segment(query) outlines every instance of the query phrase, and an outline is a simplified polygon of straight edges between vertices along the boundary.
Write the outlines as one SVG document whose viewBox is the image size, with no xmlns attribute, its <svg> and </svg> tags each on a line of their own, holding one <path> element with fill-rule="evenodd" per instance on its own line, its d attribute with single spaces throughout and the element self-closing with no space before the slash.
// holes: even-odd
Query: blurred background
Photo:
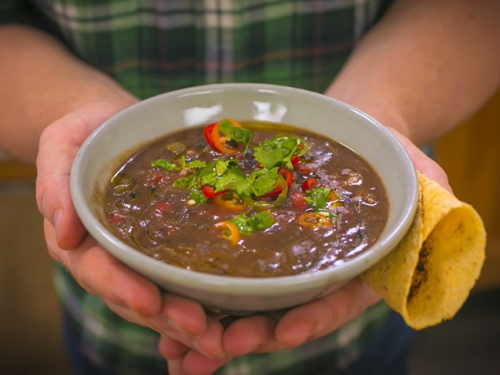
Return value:
<svg viewBox="0 0 500 375">
<path fill-rule="evenodd" d="M 498 217 L 500 204 L 500 92 L 475 116 L 436 144 L 437 161 L 446 169 L 455 192 L 459 198 L 473 205 L 483 217 L 488 235 L 487 260 L 480 279 L 471 296 L 457 316 L 451 321 L 418 333 L 416 345 L 411 364 L 411 375 L 441 375 L 445 374 L 464 375 L 500 375 L 500 221 Z M 10 160 L 4 155 L 0 155 L 0 375 L 71 375 L 60 337 L 59 313 L 52 281 L 52 262 L 45 249 L 41 218 L 36 207 L 34 183 L 36 172 L 34 168 Z"/>
</svg>

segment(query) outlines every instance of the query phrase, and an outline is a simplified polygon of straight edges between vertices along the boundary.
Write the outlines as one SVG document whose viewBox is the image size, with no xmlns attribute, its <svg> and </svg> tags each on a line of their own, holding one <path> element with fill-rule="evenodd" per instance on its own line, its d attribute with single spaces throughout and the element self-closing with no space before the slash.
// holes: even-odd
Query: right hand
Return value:
<svg viewBox="0 0 500 375">
<path fill-rule="evenodd" d="M 86 231 L 75 211 L 70 193 L 70 172 L 73 161 L 80 147 L 89 135 L 103 122 L 125 106 L 118 107 L 104 103 L 95 103 L 68 114 L 47 127 L 40 138 L 37 165 L 36 197 L 39 209 L 45 219 L 44 231 L 48 249 L 52 258 L 65 265 L 80 285 L 88 292 L 98 296 L 116 313 L 128 321 L 150 328 L 191 348 L 195 348 L 206 356 L 213 359 L 222 359 L 225 355 L 222 345 L 223 326 L 214 319 L 207 317 L 201 305 L 195 302 L 181 297 L 161 293 L 156 285 L 133 271 L 111 255 L 96 242 Z"/>
<path fill-rule="evenodd" d="M 270 353 L 296 347 L 335 331 L 359 315 L 368 307 L 379 301 L 380 297 L 367 285 L 359 279 L 355 279 L 336 291 L 319 299 L 290 309 L 285 312 L 264 313 L 238 319 L 225 330 L 223 336 L 223 345 L 228 357 L 226 361 L 231 358 L 251 353 Z M 225 361 L 214 361 L 202 356 L 191 348 L 169 337 L 163 337 L 160 343 L 160 352 L 168 359 L 171 366 L 175 365 L 175 375 L 193 374 L 200 375 L 209 375 Z M 408 139 L 395 129 L 389 128 L 406 149 L 416 169 L 437 182 L 451 193 L 452 191 L 445 172 L 439 165 L 427 156 Z"/>
</svg>

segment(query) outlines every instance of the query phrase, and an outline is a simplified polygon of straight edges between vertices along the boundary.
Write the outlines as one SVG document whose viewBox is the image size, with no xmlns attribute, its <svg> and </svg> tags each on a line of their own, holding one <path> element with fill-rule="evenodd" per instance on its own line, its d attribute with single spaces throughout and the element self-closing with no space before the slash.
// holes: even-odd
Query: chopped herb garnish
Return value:
<svg viewBox="0 0 500 375">
<path fill-rule="evenodd" d="M 172 162 L 168 161 L 164 159 L 159 159 L 152 162 L 151 165 L 153 167 L 158 167 L 169 171 L 180 170 L 184 169 L 186 166 L 185 156 L 181 156 L 180 161 L 180 166 Z"/>
<path fill-rule="evenodd" d="M 181 170 L 185 168 L 186 166 L 185 156 L 183 156 L 185 155 L 181 156 L 181 164 L 180 168 Z"/>
<path fill-rule="evenodd" d="M 164 169 L 169 171 L 178 170 L 180 169 L 176 164 L 168 161 L 164 159 L 160 159 L 153 161 L 151 164 L 152 167 L 156 167 Z"/>
<path fill-rule="evenodd" d="M 215 192 L 226 190 L 232 190 L 236 191 L 240 195 L 249 195 L 251 191 L 251 185 L 247 176 L 236 166 L 230 168 L 217 180 L 215 185 L 216 189 Z"/>
<path fill-rule="evenodd" d="M 230 159 L 232 160 L 219 160 L 208 164 L 204 169 L 200 170 L 199 177 L 199 186 L 206 185 L 215 186 L 223 174 L 227 171 L 229 167 L 234 166 L 237 164 L 236 160 Z"/>
<path fill-rule="evenodd" d="M 309 190 L 307 196 L 303 198 L 312 208 L 317 211 L 321 210 L 325 208 L 328 196 L 331 190 L 325 187 L 320 187 L 315 189 Z"/>
<path fill-rule="evenodd" d="M 197 204 L 201 204 L 207 202 L 207 198 L 200 189 L 197 188 L 193 188 L 190 193 L 190 199 L 194 200 L 196 203 Z"/>
<path fill-rule="evenodd" d="M 223 119 L 219 124 L 219 131 L 223 133 L 229 140 L 233 140 L 239 143 L 243 144 L 243 148 L 242 153 L 245 153 L 251 141 L 252 136 L 251 132 L 247 129 L 241 128 L 234 126 L 229 120 Z"/>
<path fill-rule="evenodd" d="M 267 168 L 272 168 L 277 165 L 281 163 L 283 159 L 279 145 L 271 140 L 266 139 L 253 149 L 255 159 L 257 160 L 262 167 Z"/>
<path fill-rule="evenodd" d="M 254 156 L 261 166 L 267 168 L 271 168 L 284 164 L 286 168 L 292 170 L 293 166 L 290 159 L 295 155 L 303 153 L 303 149 L 298 145 L 304 145 L 301 147 L 306 148 L 307 143 L 301 139 L 296 137 L 280 136 L 271 139 L 267 139 L 262 142 L 258 146 L 254 148 Z"/>
<path fill-rule="evenodd" d="M 221 176 L 227 170 L 230 165 L 235 165 L 236 163 L 236 161 L 232 160 L 218 160 L 215 165 L 214 167 L 215 173 L 219 176 Z"/>
<path fill-rule="evenodd" d="M 238 229 L 241 234 L 249 235 L 249 234 L 267 229 L 274 225 L 275 221 L 272 217 L 270 212 L 266 211 L 263 211 L 250 217 L 246 217 L 244 214 L 238 215 L 228 221 L 234 224 Z"/>
<path fill-rule="evenodd" d="M 207 163 L 203 161 L 194 160 L 186 163 L 186 166 L 191 169 L 199 169 L 203 168 L 207 166 Z"/>
<path fill-rule="evenodd" d="M 266 169 L 268 168 L 262 168 L 251 173 L 248 178 L 250 182 L 251 187 L 253 195 L 258 197 L 263 195 L 273 190 L 276 184 L 278 177 L 278 168 Z M 245 195 L 251 195 L 250 193 Z"/>
</svg>

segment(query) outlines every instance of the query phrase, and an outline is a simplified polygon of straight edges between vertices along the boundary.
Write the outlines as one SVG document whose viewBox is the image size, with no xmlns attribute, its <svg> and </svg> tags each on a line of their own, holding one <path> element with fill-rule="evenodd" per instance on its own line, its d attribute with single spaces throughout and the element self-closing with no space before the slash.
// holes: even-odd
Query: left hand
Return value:
<svg viewBox="0 0 500 375">
<path fill-rule="evenodd" d="M 128 102 L 117 105 L 102 100 L 91 103 L 79 108 L 57 120 L 45 129 L 40 139 L 37 161 L 37 201 L 39 208 L 45 219 L 44 224 L 45 237 L 48 251 L 52 258 L 65 266 L 82 288 L 92 294 L 99 296 L 106 305 L 117 314 L 128 321 L 144 326 L 182 342 L 213 358 L 225 357 L 222 346 L 223 327 L 215 319 L 206 316 L 205 312 L 199 303 L 174 295 L 161 293 L 156 285 L 127 267 L 98 244 L 85 230 L 74 208 L 70 193 L 70 172 L 73 161 L 80 147 L 90 134 L 104 121 L 123 107 L 132 103 Z"/>
<path fill-rule="evenodd" d="M 163 336 L 159 344 L 159 348 L 162 355 L 169 360 L 169 375 L 209 375 L 235 357 L 251 353 L 265 353 L 274 352 L 298 346 L 326 335 L 341 327 L 354 319 L 369 307 L 377 303 L 381 298 L 360 279 L 356 278 L 340 289 L 324 297 L 306 304 L 291 309 L 283 313 L 268 313 L 256 315 L 239 319 L 226 328 L 222 337 L 223 348 L 228 355 L 224 360 L 213 360 L 206 357 L 195 350 L 167 336 Z M 403 145 L 409 154 L 417 170 L 439 183 L 448 191 L 452 192 L 445 172 L 438 164 L 428 157 L 408 139 L 396 130 L 390 129 Z"/>
</svg>

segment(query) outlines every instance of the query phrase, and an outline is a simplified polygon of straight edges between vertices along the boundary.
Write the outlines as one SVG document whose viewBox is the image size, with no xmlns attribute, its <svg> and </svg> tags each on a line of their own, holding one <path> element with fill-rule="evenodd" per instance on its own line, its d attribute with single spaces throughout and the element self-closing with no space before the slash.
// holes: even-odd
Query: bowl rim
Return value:
<svg viewBox="0 0 500 375">
<path fill-rule="evenodd" d="M 410 227 L 417 209 L 419 189 L 417 175 L 409 154 L 397 138 L 385 127 L 373 118 L 348 104 L 322 94 L 298 88 L 271 84 L 249 83 L 221 83 L 195 86 L 168 92 L 154 96 L 139 102 L 117 113 L 105 121 L 90 134 L 78 151 L 72 165 L 70 177 L 70 187 L 71 195 L 76 212 L 90 235 L 107 251 L 119 259 L 118 252 L 125 252 L 128 262 L 140 263 L 148 268 L 148 275 L 142 275 L 149 279 L 163 278 L 179 285 L 187 285 L 210 292 L 224 293 L 231 295 L 278 295 L 323 286 L 326 280 L 332 283 L 349 280 L 360 274 L 359 268 L 366 270 L 388 254 L 404 236 Z M 318 271 L 287 276 L 267 277 L 240 277 L 217 275 L 190 270 L 159 261 L 134 249 L 113 235 L 92 212 L 85 202 L 80 173 L 87 149 L 105 128 L 125 117 L 138 108 L 149 105 L 149 103 L 170 98 L 241 89 L 274 93 L 297 93 L 315 97 L 319 100 L 335 102 L 339 106 L 364 118 L 380 131 L 401 155 L 403 163 L 407 165 L 408 176 L 407 185 L 409 199 L 401 220 L 395 224 L 393 229 L 365 251 L 342 264 Z"/>
</svg>

